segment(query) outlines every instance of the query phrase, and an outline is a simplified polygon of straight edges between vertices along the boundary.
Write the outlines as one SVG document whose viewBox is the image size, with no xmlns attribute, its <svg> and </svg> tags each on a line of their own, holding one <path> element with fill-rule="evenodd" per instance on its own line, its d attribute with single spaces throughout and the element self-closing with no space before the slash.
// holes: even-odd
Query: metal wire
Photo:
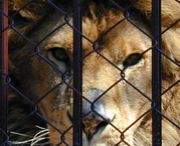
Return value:
<svg viewBox="0 0 180 146">
<path fill-rule="evenodd" d="M 166 34 L 169 30 L 174 28 L 179 22 L 180 18 L 169 24 L 169 26 L 161 30 L 161 0 L 152 0 L 152 20 L 147 19 L 145 13 L 139 16 L 145 18 L 150 31 L 150 32 L 147 31 L 138 23 L 132 19 L 133 15 L 132 11 L 140 12 L 134 7 L 139 0 L 120 1 L 110 0 L 106 0 L 100 3 L 105 6 L 107 1 L 108 6 L 107 8 L 112 7 L 115 11 L 123 14 L 116 23 L 111 25 L 108 29 L 104 30 L 100 36 L 95 40 L 87 36 L 83 32 L 84 15 L 88 17 L 90 12 L 87 14 L 83 14 L 84 6 L 88 12 L 89 7 L 85 7 L 88 1 L 74 0 L 73 2 L 65 1 L 47 0 L 43 1 L 48 8 L 47 11 L 55 10 L 58 14 L 57 17 L 62 16 L 62 24 L 55 23 L 38 41 L 34 40 L 32 36 L 33 31 L 41 29 L 41 24 L 46 23 L 47 17 L 52 16 L 56 16 L 56 14 L 49 14 L 38 20 L 33 24 L 33 28 L 27 27 L 27 32 L 22 31 L 21 27 L 17 26 L 15 20 L 21 12 L 28 8 L 38 1 L 32 0 L 28 0 L 10 16 L 7 12 L 7 1 L 3 0 L 0 3 L 1 10 L 0 25 L 1 32 L 0 39 L 2 45 L 0 46 L 1 52 L 0 51 L 1 60 L 0 69 L 1 75 L 0 90 L 0 107 L 2 107 L 0 111 L 0 136 L 0 145 L 4 146 L 14 144 L 14 140 L 11 139 L 12 132 L 11 131 L 25 125 L 33 118 L 38 119 L 37 125 L 42 122 L 45 126 L 45 133 L 41 132 L 48 138 L 48 142 L 42 139 L 36 140 L 40 135 L 41 131 L 39 131 L 34 135 L 35 139 L 30 139 L 32 146 L 48 144 L 52 142 L 53 138 L 46 135 L 51 134 L 51 130 L 56 132 L 58 136 L 56 144 L 58 146 L 64 145 L 68 146 L 72 145 L 77 146 L 83 146 L 83 135 L 85 132 L 83 120 L 91 115 L 96 116 L 104 121 L 109 126 L 119 134 L 119 139 L 114 146 L 122 145 L 132 146 L 130 142 L 126 139 L 126 134 L 131 130 L 134 125 L 138 124 L 141 120 L 147 116 L 152 115 L 152 146 L 162 146 L 162 119 L 167 121 L 177 129 L 179 130 L 180 126 L 162 111 L 162 96 L 167 93 L 175 87 L 179 85 L 180 79 L 177 80 L 165 89 L 162 89 L 162 57 L 177 67 L 180 68 L 180 63 L 167 54 L 162 45 L 161 40 L 162 35 Z M 112 31 L 123 24 L 125 22 L 131 25 L 146 37 L 152 41 L 152 46 L 141 52 L 142 56 L 152 52 L 152 97 L 141 89 L 127 78 L 126 68 L 122 69 L 115 63 L 103 54 L 100 44 Z M 20 59 L 19 64 L 28 64 L 31 59 L 36 58 L 38 61 L 52 69 L 53 74 L 57 74 L 60 79 L 58 82 L 49 89 L 42 92 L 38 97 L 33 97 L 36 96 L 28 93 L 32 91 L 30 89 L 27 93 L 16 84 L 11 73 L 8 73 L 8 50 L 7 33 L 8 29 L 12 31 L 16 34 L 17 38 L 21 38 L 23 43 L 22 48 L 27 46 L 32 49 L 25 61 Z M 107 94 L 120 84 L 125 84 L 135 91 L 152 106 L 147 109 L 126 127 L 121 129 L 111 121 L 109 121 L 100 113 L 95 108 L 97 104 L 102 101 Z M 119 73 L 119 76 L 116 81 L 103 90 L 95 99 L 91 100 L 83 94 L 83 75 L 84 61 L 92 54 L 96 55 Z M 49 39 L 61 29 L 64 29 L 67 25 L 73 32 L 72 38 L 73 42 L 73 51 L 71 59 L 71 65 L 72 71 L 67 70 L 63 71 L 44 54 L 44 49 L 42 44 Z M 51 118 L 48 119 L 41 111 L 40 106 L 43 102 L 46 102 L 47 98 L 57 90 L 61 89 L 61 86 L 66 86 L 68 94 L 71 97 L 73 93 L 73 106 L 73 112 L 67 114 L 72 123 L 68 125 L 66 129 L 62 129 L 57 126 L 61 122 Z M 20 117 L 16 121 L 13 125 L 8 124 L 7 111 L 9 112 L 8 103 L 11 98 L 7 101 L 7 96 L 8 92 L 12 92 L 17 96 L 19 101 L 25 102 L 30 108 L 30 110 Z M 93 48 L 85 54 L 82 41 L 87 41 Z M 83 102 L 85 101 L 90 105 L 90 109 L 87 113 L 83 114 Z M 63 99 L 64 105 L 68 104 L 72 104 L 72 99 Z M 72 10 L 63 6 L 64 3 L 73 8 Z M 24 108 L 18 105 L 18 110 L 23 112 Z M 69 141 L 68 138 L 69 132 L 73 138 Z M 21 80 L 26 83 L 26 77 L 22 77 Z M 178 6 L 180 2 L 179 0 L 175 0 Z M 21 70 L 16 65 L 14 69 Z M 56 110 L 60 109 L 58 104 L 55 109 Z M 19 133 L 19 137 L 21 137 L 23 133 Z M 7 24 L 7 20 L 9 20 L 9 25 Z M 12 47 L 11 41 L 9 47 Z M 22 142 L 26 142 L 25 138 Z M 9 59 L 9 64 L 12 62 Z M 54 114 L 53 109 L 51 112 Z M 7 86 L 9 89 L 7 92 Z"/>
</svg>

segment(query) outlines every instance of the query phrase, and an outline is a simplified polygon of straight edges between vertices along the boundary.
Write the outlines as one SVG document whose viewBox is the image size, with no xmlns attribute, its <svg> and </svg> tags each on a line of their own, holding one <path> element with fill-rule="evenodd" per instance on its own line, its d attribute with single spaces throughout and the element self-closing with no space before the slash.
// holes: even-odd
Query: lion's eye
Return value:
<svg viewBox="0 0 180 146">
<path fill-rule="evenodd" d="M 60 61 L 66 62 L 70 59 L 69 58 L 66 52 L 63 48 L 55 48 L 51 49 L 53 57 L 57 60 Z"/>
<path fill-rule="evenodd" d="M 66 52 L 65 49 L 56 47 L 54 48 L 52 48 L 48 50 L 48 57 L 51 61 L 57 65 L 62 72 L 66 71 L 70 65 L 70 62 L 69 57 Z"/>
<path fill-rule="evenodd" d="M 123 65 L 126 69 L 126 67 L 132 66 L 138 63 L 142 58 L 142 54 L 138 53 L 135 53 L 130 55 L 123 61 Z"/>
<path fill-rule="evenodd" d="M 9 11 L 9 16 L 12 17 L 13 20 L 15 24 L 22 25 L 24 23 L 28 23 L 31 21 L 29 19 L 23 16 L 19 13 L 16 11 Z"/>
</svg>

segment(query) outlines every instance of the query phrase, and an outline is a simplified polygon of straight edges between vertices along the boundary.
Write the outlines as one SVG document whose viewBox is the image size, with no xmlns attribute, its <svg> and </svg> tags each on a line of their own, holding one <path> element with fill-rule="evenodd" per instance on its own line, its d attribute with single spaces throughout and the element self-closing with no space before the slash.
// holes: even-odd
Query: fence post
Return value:
<svg viewBox="0 0 180 146">
<path fill-rule="evenodd" d="M 153 106 L 152 115 L 152 145 L 155 146 L 161 146 L 162 144 L 161 138 L 162 138 L 161 128 L 162 124 L 162 118 L 160 113 L 161 111 L 161 83 L 162 75 L 161 54 L 158 50 L 161 50 L 161 0 L 152 0 L 152 32 L 153 38 L 152 43 L 153 47 L 152 52 L 152 108 Z"/>
<path fill-rule="evenodd" d="M 74 47 L 73 54 L 73 85 L 74 89 L 75 89 L 73 94 L 74 98 L 73 105 L 73 122 L 74 120 L 73 129 L 73 145 L 76 146 L 82 146 L 82 95 L 81 97 L 82 93 L 82 34 L 81 36 L 82 29 L 82 25 L 81 6 L 81 0 L 74 0 L 73 3 L 73 27 L 74 25 L 73 34 L 73 42 Z"/>
<path fill-rule="evenodd" d="M 7 29 L 5 29 L 8 25 L 8 20 L 7 16 L 8 12 L 7 13 L 8 7 L 8 1 L 6 0 L 1 0 L 0 3 L 0 32 L 1 30 L 0 37 L 0 75 L 1 73 L 0 82 L 0 144 L 1 146 L 5 145 L 5 141 L 7 140 L 7 103 L 7 90 L 6 79 L 8 72 L 8 42 Z"/>
</svg>

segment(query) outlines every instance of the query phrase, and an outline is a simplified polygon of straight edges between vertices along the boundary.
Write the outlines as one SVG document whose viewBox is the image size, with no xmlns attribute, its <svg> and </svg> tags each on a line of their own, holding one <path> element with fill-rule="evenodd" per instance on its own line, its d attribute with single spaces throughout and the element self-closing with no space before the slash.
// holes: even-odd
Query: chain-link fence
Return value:
<svg viewBox="0 0 180 146">
<path fill-rule="evenodd" d="M 180 73 L 180 49 L 179 45 L 180 31 L 180 2 L 176 0 L 107 0 L 100 1 L 96 0 L 76 0 L 72 1 L 56 0 L 6 0 L 0 1 L 1 11 L 1 48 L 1 85 L 0 104 L 1 108 L 0 113 L 0 145 L 44 146 L 49 145 L 58 146 L 62 145 L 87 146 L 178 146 L 180 145 Z"/>
</svg>

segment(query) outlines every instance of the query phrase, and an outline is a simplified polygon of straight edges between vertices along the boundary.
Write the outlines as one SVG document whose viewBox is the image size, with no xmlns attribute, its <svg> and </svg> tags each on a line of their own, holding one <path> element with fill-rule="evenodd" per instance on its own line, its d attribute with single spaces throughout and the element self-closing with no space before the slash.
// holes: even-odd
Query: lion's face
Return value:
<svg viewBox="0 0 180 146">
<path fill-rule="evenodd" d="M 106 14 L 106 18 L 97 21 L 98 18 L 87 17 L 83 17 L 83 45 L 83 106 L 82 108 L 84 117 L 82 121 L 84 125 L 83 134 L 83 146 L 106 146 L 119 145 L 123 146 L 129 144 L 133 146 L 134 136 L 143 118 L 141 116 L 150 109 L 151 87 L 151 50 L 147 50 L 151 47 L 151 39 L 140 31 L 126 20 L 123 21 L 106 34 L 105 32 L 113 25 L 123 18 L 121 12 L 115 14 L 110 10 Z M 73 97 L 72 80 L 73 74 L 72 70 L 73 60 L 73 31 L 70 25 L 72 25 L 72 17 L 68 18 L 69 25 L 64 21 L 64 17 L 58 12 L 54 12 L 52 16 L 46 18 L 44 22 L 40 24 L 30 32 L 29 36 L 32 41 L 39 44 L 34 46 L 29 42 L 24 45 L 13 59 L 16 60 L 15 66 L 21 70 L 14 73 L 19 83 L 19 89 L 27 96 L 31 98 L 38 106 L 43 115 L 48 122 L 52 144 L 55 145 L 61 142 L 62 133 L 65 132 L 65 142 L 72 145 L 72 139 Z M 142 29 L 147 28 L 142 25 Z M 27 80 L 21 80 L 22 77 Z"/>
</svg>

